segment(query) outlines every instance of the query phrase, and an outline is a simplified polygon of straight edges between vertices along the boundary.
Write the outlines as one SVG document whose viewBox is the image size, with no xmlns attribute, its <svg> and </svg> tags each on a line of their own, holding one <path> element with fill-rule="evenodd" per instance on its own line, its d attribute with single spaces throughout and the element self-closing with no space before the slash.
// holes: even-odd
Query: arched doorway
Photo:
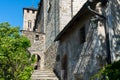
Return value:
<svg viewBox="0 0 120 80">
<path fill-rule="evenodd" d="M 40 67 L 41 57 L 39 55 L 35 54 L 36 61 L 35 64 L 34 69 L 36 70 L 40 69 Z"/>
<path fill-rule="evenodd" d="M 68 61 L 67 55 L 64 55 L 62 59 L 61 65 L 62 73 L 62 80 L 67 80 L 67 73 Z"/>
</svg>

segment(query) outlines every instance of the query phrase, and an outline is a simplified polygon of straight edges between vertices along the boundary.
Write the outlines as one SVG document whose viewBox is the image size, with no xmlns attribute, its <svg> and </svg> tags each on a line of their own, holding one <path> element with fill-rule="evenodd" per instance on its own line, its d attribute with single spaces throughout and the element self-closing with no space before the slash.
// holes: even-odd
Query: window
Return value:
<svg viewBox="0 0 120 80">
<path fill-rule="evenodd" d="M 33 9 L 32 13 L 34 14 L 35 12 Z"/>
<path fill-rule="evenodd" d="M 35 40 L 38 41 L 39 39 L 39 35 L 35 35 Z"/>
<path fill-rule="evenodd" d="M 85 26 L 83 26 L 80 30 L 80 42 L 81 44 L 85 42 Z"/>
<path fill-rule="evenodd" d="M 29 20 L 28 23 L 28 28 L 30 29 L 32 25 L 31 20 Z"/>
</svg>

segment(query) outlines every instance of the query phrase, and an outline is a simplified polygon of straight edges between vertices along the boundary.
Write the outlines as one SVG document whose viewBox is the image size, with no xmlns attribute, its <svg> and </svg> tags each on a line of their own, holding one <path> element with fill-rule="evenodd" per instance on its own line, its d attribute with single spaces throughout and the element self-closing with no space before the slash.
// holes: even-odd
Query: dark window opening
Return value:
<svg viewBox="0 0 120 80">
<path fill-rule="evenodd" d="M 36 35 L 35 38 L 36 41 L 40 40 L 39 39 L 39 35 Z"/>
<path fill-rule="evenodd" d="M 56 57 L 56 61 L 60 61 L 60 55 L 57 55 Z"/>
<path fill-rule="evenodd" d="M 32 11 L 33 15 L 35 12 L 36 11 Z"/>
<path fill-rule="evenodd" d="M 28 28 L 31 28 L 32 24 L 30 19 L 28 22 Z"/>
<path fill-rule="evenodd" d="M 80 30 L 80 42 L 81 44 L 85 42 L 85 26 L 83 26 Z"/>
<path fill-rule="evenodd" d="M 34 70 L 37 70 L 38 68 L 36 64 L 34 67 Z"/>
</svg>

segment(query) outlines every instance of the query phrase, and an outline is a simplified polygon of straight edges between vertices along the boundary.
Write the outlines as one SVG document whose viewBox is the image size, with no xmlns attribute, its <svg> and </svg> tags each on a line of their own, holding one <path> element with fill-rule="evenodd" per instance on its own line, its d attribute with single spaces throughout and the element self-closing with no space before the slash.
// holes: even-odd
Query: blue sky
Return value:
<svg viewBox="0 0 120 80">
<path fill-rule="evenodd" d="M 8 22 L 13 26 L 20 26 L 20 29 L 22 29 L 23 23 L 23 8 L 26 7 L 31 7 L 33 3 L 36 9 L 40 0 L 0 0 L 0 23 L 3 22 Z"/>
</svg>

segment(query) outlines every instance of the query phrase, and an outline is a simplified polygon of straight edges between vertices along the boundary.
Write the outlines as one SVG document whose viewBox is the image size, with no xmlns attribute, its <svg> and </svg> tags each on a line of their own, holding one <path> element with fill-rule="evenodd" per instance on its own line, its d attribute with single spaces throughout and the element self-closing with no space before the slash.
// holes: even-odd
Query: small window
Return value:
<svg viewBox="0 0 120 80">
<path fill-rule="evenodd" d="M 30 19 L 28 22 L 28 28 L 30 29 L 32 25 L 32 23 Z"/>
<path fill-rule="evenodd" d="M 80 42 L 81 44 L 85 42 L 85 26 L 83 26 L 80 30 Z"/>
<path fill-rule="evenodd" d="M 33 9 L 32 13 L 34 14 L 35 12 Z"/>
<path fill-rule="evenodd" d="M 39 35 L 35 35 L 35 40 L 38 41 L 39 39 Z"/>
</svg>

